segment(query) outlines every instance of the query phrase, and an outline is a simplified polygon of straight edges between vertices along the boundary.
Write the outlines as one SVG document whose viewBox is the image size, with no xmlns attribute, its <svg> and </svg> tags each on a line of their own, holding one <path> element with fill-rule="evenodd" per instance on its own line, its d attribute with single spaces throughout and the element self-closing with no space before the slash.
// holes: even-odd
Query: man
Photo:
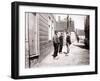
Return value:
<svg viewBox="0 0 100 81">
<path fill-rule="evenodd" d="M 76 34 L 77 42 L 79 42 L 79 36 L 77 35 Z"/>
<path fill-rule="evenodd" d="M 69 53 L 70 49 L 69 47 L 71 43 L 71 41 L 69 33 L 66 33 L 66 40 L 67 52 L 66 54 Z"/>
<path fill-rule="evenodd" d="M 54 58 L 57 57 L 58 53 L 59 41 L 58 34 L 57 36 L 57 31 L 55 31 L 55 36 L 54 34 L 53 40 L 54 52 L 53 56 Z"/>
<path fill-rule="evenodd" d="M 59 53 L 62 53 L 63 43 L 63 34 L 62 32 L 59 38 L 59 45 L 60 49 L 59 47 Z"/>
</svg>

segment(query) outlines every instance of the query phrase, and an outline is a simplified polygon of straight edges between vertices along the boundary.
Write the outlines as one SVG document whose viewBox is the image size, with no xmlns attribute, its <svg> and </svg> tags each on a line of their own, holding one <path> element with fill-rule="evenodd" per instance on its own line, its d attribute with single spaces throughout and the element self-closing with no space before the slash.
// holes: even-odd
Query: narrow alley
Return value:
<svg viewBox="0 0 100 81">
<path fill-rule="evenodd" d="M 63 49 L 61 54 L 58 54 L 57 59 L 55 59 L 52 57 L 53 51 L 52 49 L 52 53 L 50 53 L 47 57 L 43 59 L 44 60 L 32 67 L 46 67 L 55 66 L 59 66 L 74 65 L 88 65 L 89 63 L 89 50 L 88 50 L 84 48 L 84 44 L 82 43 L 73 42 L 75 43 L 71 44 L 70 49 L 70 53 L 67 54 L 67 55 L 63 52 L 66 52 L 66 46 L 63 46 Z"/>
<path fill-rule="evenodd" d="M 74 15 L 66 14 L 64 15 L 60 14 L 42 13 L 32 13 L 28 12 L 27 14 L 26 12 L 26 23 L 25 40 L 25 68 L 40 67 L 50 67 L 54 66 L 79 65 L 89 65 L 90 56 L 89 55 L 89 49 L 85 49 L 88 48 L 89 48 L 89 16 L 87 15 L 83 16 L 79 15 Z M 66 45 L 66 42 L 70 44 L 70 51 L 66 56 L 67 49 L 65 43 Z M 57 53 L 57 50 L 61 51 L 60 50 L 61 48 L 62 52 L 61 54 Z M 54 51 L 54 47 L 55 49 L 55 54 Z M 63 44 L 63 48 L 62 50 L 62 46 Z M 56 43 L 55 44 L 55 45 L 52 44 Z M 56 58 L 54 58 L 55 56 Z M 57 54 L 57 57 L 56 56 Z"/>
</svg>

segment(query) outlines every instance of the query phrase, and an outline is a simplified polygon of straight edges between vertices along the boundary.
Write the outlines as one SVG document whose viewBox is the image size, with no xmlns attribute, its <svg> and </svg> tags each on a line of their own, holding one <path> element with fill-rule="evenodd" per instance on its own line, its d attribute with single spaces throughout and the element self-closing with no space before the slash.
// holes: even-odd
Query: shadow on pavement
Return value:
<svg viewBox="0 0 100 81">
<path fill-rule="evenodd" d="M 75 45 L 74 43 L 74 46 L 80 47 L 80 48 L 89 50 L 89 47 L 87 47 L 84 45 Z"/>
</svg>

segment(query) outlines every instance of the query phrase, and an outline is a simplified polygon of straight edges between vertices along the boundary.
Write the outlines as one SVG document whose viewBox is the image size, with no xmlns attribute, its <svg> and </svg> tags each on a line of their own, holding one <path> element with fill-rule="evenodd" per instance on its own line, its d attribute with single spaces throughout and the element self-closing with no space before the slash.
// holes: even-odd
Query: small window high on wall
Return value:
<svg viewBox="0 0 100 81">
<path fill-rule="evenodd" d="M 52 21 L 51 23 L 51 17 L 49 15 L 48 24 L 49 25 L 48 32 L 48 40 L 52 40 L 51 35 L 52 31 L 51 33 L 52 26 L 51 25 Z"/>
</svg>

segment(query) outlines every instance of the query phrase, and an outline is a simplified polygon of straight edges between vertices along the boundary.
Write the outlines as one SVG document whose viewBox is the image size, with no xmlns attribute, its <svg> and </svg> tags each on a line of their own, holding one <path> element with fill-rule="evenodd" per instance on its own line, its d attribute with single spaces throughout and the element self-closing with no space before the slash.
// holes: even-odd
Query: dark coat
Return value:
<svg viewBox="0 0 100 81">
<path fill-rule="evenodd" d="M 66 38 L 66 42 L 70 44 L 71 44 L 71 40 L 69 34 Z"/>
<path fill-rule="evenodd" d="M 59 44 L 62 45 L 63 45 L 63 36 L 60 36 L 59 39 Z"/>
<path fill-rule="evenodd" d="M 53 39 L 53 43 L 59 44 L 57 43 L 59 43 L 59 39 L 57 35 L 54 35 Z"/>
</svg>

